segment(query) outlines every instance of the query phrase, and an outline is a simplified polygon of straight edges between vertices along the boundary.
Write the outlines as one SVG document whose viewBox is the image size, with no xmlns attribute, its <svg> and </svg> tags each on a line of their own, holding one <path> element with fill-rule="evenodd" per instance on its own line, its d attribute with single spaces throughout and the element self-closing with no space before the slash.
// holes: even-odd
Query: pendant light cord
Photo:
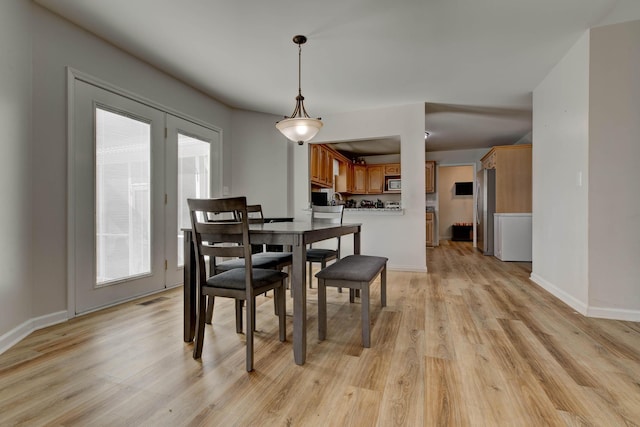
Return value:
<svg viewBox="0 0 640 427">
<path fill-rule="evenodd" d="M 299 50 L 299 68 L 299 95 L 301 95 L 301 44 L 298 44 Z"/>
</svg>

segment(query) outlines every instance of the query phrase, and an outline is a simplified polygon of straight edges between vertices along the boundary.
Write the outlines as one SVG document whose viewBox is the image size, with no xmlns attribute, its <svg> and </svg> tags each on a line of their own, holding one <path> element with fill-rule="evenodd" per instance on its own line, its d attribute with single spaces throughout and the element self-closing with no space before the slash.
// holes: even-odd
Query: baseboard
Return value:
<svg viewBox="0 0 640 427">
<path fill-rule="evenodd" d="M 612 308 L 594 307 L 589 307 L 587 312 L 587 316 L 596 318 L 600 318 L 625 321 L 640 322 L 640 311 L 636 310 L 632 310 Z"/>
<path fill-rule="evenodd" d="M 427 268 L 423 266 L 421 267 L 412 266 L 389 264 L 387 268 L 389 270 L 397 271 L 412 272 L 418 272 L 423 273 L 427 272 Z"/>
<path fill-rule="evenodd" d="M 53 313 L 28 320 L 23 323 L 12 330 L 0 336 L 0 355 L 34 331 L 50 326 L 67 321 L 67 311 L 58 311 L 60 312 Z"/>
<path fill-rule="evenodd" d="M 531 280 L 538 285 L 571 307 L 579 313 L 586 316 L 588 311 L 588 305 L 569 294 L 568 293 L 539 276 L 534 273 L 530 274 L 530 280 Z"/>
</svg>

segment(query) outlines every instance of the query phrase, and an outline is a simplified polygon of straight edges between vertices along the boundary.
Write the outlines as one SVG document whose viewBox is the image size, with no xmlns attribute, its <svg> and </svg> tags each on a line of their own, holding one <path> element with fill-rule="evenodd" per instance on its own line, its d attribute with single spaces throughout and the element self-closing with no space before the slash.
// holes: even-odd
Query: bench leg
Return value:
<svg viewBox="0 0 640 427">
<path fill-rule="evenodd" d="M 318 337 L 320 341 L 324 341 L 326 337 L 327 323 L 327 313 L 326 292 L 325 279 L 318 279 Z"/>
<path fill-rule="evenodd" d="M 382 307 L 386 307 L 386 280 L 387 276 L 386 263 L 381 273 L 381 305 Z"/>
<path fill-rule="evenodd" d="M 369 284 L 364 281 L 361 285 L 361 313 L 362 331 L 362 335 L 363 347 L 370 348 L 370 302 L 369 298 L 370 294 L 369 289 Z"/>
<path fill-rule="evenodd" d="M 235 303 L 236 325 L 236 333 L 240 334 L 241 333 L 243 332 L 243 309 L 244 301 L 236 298 Z"/>
</svg>

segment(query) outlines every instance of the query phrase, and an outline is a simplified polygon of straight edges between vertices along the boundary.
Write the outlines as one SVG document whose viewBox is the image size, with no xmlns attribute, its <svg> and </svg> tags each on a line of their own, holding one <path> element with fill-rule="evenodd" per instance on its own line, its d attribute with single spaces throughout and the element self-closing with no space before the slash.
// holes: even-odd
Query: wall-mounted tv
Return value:
<svg viewBox="0 0 640 427">
<path fill-rule="evenodd" d="M 456 182 L 455 185 L 455 195 L 459 196 L 462 195 L 473 195 L 473 182 Z"/>
</svg>

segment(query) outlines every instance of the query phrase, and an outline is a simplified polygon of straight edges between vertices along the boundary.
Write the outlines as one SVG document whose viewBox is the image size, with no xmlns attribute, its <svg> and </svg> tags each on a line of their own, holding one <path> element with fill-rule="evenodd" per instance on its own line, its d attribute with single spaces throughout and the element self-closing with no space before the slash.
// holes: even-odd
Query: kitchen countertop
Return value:
<svg viewBox="0 0 640 427">
<path fill-rule="evenodd" d="M 344 212 L 355 213 L 361 214 L 360 213 L 383 214 L 391 214 L 395 215 L 404 213 L 404 209 L 400 208 L 345 208 Z"/>
</svg>

